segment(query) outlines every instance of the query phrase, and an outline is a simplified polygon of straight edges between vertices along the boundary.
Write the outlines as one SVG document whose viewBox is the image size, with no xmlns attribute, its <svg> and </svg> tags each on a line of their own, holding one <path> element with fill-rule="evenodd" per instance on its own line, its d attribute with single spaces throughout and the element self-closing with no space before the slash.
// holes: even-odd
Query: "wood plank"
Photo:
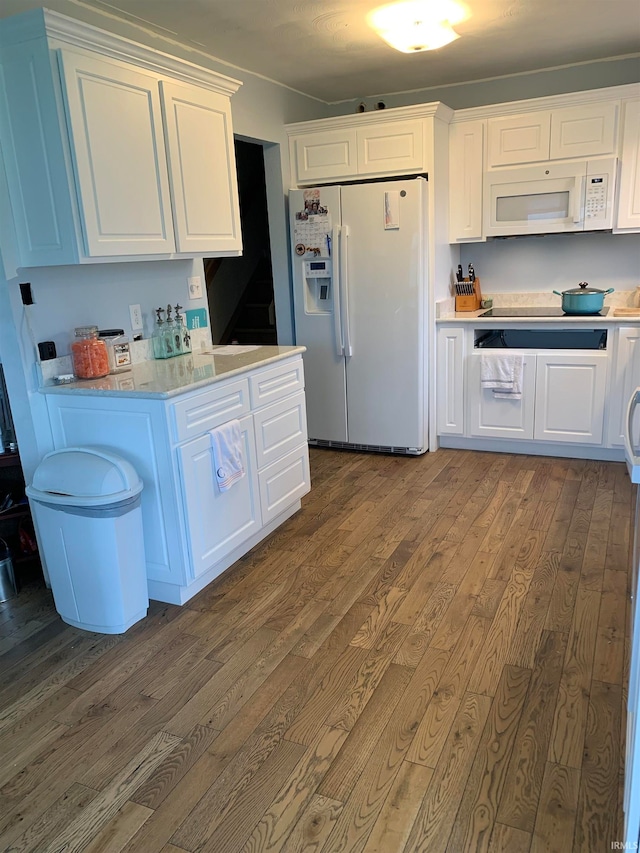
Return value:
<svg viewBox="0 0 640 853">
<path fill-rule="evenodd" d="M 623 678 L 625 623 L 627 595 L 627 572 L 611 571 L 607 569 L 603 573 L 602 588 L 593 671 L 593 680 L 621 685 Z"/>
<path fill-rule="evenodd" d="M 218 735 L 217 731 L 200 726 L 196 726 L 188 735 L 179 742 L 175 748 L 156 769 L 152 776 L 142 785 L 135 792 L 130 798 L 133 802 L 150 810 L 154 810 L 158 808 L 180 781 L 192 768 Z"/>
<path fill-rule="evenodd" d="M 502 668 L 506 662 L 517 629 L 519 617 L 534 574 L 542 542 L 542 538 L 539 531 L 529 531 L 522 544 L 512 572 L 484 643 L 481 662 L 473 676 L 469 685 L 470 691 L 494 696 L 501 674 Z"/>
<path fill-rule="evenodd" d="M 489 847 L 489 853 L 529 853 L 531 842 L 531 835 L 507 825 L 496 823 L 491 836 Z"/>
<path fill-rule="evenodd" d="M 474 760 L 478 744 L 491 707 L 491 698 L 476 694 L 466 693 L 442 754 L 413 826 L 405 848 L 413 853 L 424 853 L 446 849 L 454 820 L 459 808 L 469 772 Z"/>
<path fill-rule="evenodd" d="M 153 814 L 152 810 L 131 801 L 126 801 L 118 810 L 111 819 L 84 849 L 82 853 L 119 853 L 127 844 L 149 817 Z"/>
<path fill-rule="evenodd" d="M 564 853 L 568 850 L 573 850 L 573 841 L 579 791 L 580 774 L 577 769 L 557 764 L 547 763 L 543 780 L 530 851 L 534 853 Z"/>
<path fill-rule="evenodd" d="M 590 700 L 577 811 L 576 828 L 573 850 L 577 853 L 589 853 L 599 847 L 602 839 L 616 840 L 623 838 L 619 834 L 617 815 L 618 795 L 618 778 L 620 763 L 619 738 L 622 698 L 620 685 L 594 681 L 591 686 Z"/>
<path fill-rule="evenodd" d="M 202 798 L 171 838 L 171 842 L 187 850 L 207 851 L 236 850 L 240 848 L 246 836 L 293 770 L 306 750 L 296 743 L 280 740 L 265 759 L 259 752 L 247 751 L 241 756 L 242 760 L 232 762 Z M 224 838 L 224 846 L 218 846 Z"/>
<path fill-rule="evenodd" d="M 549 761 L 578 769 L 582 766 L 582 751 L 587 722 L 588 701 L 596 639 L 599 598 L 598 593 L 584 589 L 578 589 L 574 618 L 568 642 L 558 696 L 548 754 Z"/>
<path fill-rule="evenodd" d="M 144 783 L 154 770 L 175 747 L 179 740 L 173 736 L 162 732 L 152 738 L 147 745 L 129 764 L 110 786 L 93 799 L 78 817 L 74 820 L 45 847 L 43 853 L 56 853 L 62 849 L 71 853 L 83 850 L 86 846 L 112 818 L 140 784 Z"/>
<path fill-rule="evenodd" d="M 525 697 L 528 689 L 531 675 L 530 670 L 517 667 L 505 666 L 477 750 L 447 848 L 448 853 L 456 853 L 460 850 L 488 851 L 499 804 L 507 781 L 507 770 L 513 747 Z"/>
<path fill-rule="evenodd" d="M 311 800 L 319 784 L 347 737 L 347 731 L 323 726 L 314 743 L 309 747 L 252 832 L 248 837 L 242 849 L 254 851 L 272 851 L 281 850 L 292 828 L 301 817 Z M 210 839 L 208 849 L 212 851 L 223 850 L 233 853 L 238 848 L 233 840 L 245 833 L 251 821 L 236 821 L 236 828 L 233 839 L 220 831 L 217 844 L 214 844 L 214 837 Z"/>
<path fill-rule="evenodd" d="M 497 820 L 529 834 L 534 830 L 538 802 L 546 764 L 547 748 L 553 723 L 554 714 L 567 643 L 567 636 L 556 632 L 545 632 L 536 659 L 529 690 L 523 704 L 522 713 L 508 770 L 503 794 L 500 801 Z"/>
<path fill-rule="evenodd" d="M 488 621 L 481 618 L 470 616 L 459 642 L 452 653 L 417 729 L 407 755 L 407 760 L 435 768 L 456 718 L 488 629 Z"/>
<path fill-rule="evenodd" d="M 22 834 L 16 837 L 5 850 L 10 850 L 16 853 L 26 853 L 43 849 L 48 839 L 55 837 L 70 823 L 83 812 L 86 806 L 97 796 L 97 792 L 92 789 L 78 783 L 74 783 L 36 820 L 30 823 Z M 8 842 L 8 838 L 3 838 L 3 843 Z"/>
<path fill-rule="evenodd" d="M 385 853 L 385 851 L 403 850 L 412 826 L 432 777 L 434 770 L 405 760 L 401 765 L 377 819 L 363 849 L 363 853 Z"/>
<path fill-rule="evenodd" d="M 361 850 L 376 822 L 413 738 L 413 734 L 431 698 L 442 664 L 435 661 L 444 661 L 444 652 L 433 650 L 433 661 L 425 657 L 414 673 L 380 738 L 375 752 L 367 762 L 356 782 L 332 833 L 327 842 L 330 850 Z M 321 786 L 318 792 L 323 793 L 325 788 Z"/>
<path fill-rule="evenodd" d="M 413 670 L 392 663 L 387 670 L 372 698 L 355 724 L 336 759 L 320 784 L 319 793 L 331 799 L 346 802 L 357 780 L 374 751 L 381 736 L 413 675 Z M 446 654 L 441 652 L 431 658 L 431 670 L 427 669 L 428 663 L 423 668 L 423 676 L 426 682 L 435 685 L 446 660 Z"/>
<path fill-rule="evenodd" d="M 343 807 L 343 803 L 315 794 L 311 798 L 306 808 L 302 813 L 282 848 L 283 853 L 320 853 L 333 829 Z"/>
</svg>

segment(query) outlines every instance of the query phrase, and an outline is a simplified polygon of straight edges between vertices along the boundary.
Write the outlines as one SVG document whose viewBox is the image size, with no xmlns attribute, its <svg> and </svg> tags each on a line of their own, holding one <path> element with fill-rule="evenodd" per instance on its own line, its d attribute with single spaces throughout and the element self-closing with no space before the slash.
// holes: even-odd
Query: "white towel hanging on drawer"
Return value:
<svg viewBox="0 0 640 853">
<path fill-rule="evenodd" d="M 219 488 L 221 492 L 227 491 L 245 475 L 245 471 L 243 455 L 242 438 L 239 421 L 235 419 L 209 431 L 212 447 L 214 471 Z"/>
</svg>

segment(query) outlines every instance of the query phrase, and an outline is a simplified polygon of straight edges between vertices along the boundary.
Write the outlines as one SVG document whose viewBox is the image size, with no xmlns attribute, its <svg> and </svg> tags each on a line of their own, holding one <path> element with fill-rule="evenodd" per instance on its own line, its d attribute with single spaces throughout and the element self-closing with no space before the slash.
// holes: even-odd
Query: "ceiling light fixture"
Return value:
<svg viewBox="0 0 640 853">
<path fill-rule="evenodd" d="M 449 0 L 407 0 L 407 2 L 392 3 L 373 10 L 367 17 L 368 24 L 392 47 L 402 52 L 409 53 L 437 49 L 460 37 L 451 26 L 464 20 L 469 16 L 465 7 Z"/>
</svg>

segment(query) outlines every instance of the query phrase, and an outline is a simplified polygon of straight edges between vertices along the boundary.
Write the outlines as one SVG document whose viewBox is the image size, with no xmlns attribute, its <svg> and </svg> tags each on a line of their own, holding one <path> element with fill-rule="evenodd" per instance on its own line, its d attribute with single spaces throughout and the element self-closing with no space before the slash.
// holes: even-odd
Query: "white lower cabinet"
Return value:
<svg viewBox="0 0 640 853">
<path fill-rule="evenodd" d="M 296 355 L 190 392 L 169 399 L 134 396 L 125 390 L 114 396 L 86 393 L 47 394 L 47 403 L 55 448 L 96 444 L 115 451 L 133 464 L 145 485 L 141 496 L 149 594 L 152 599 L 180 604 L 185 602 L 300 508 L 300 500 L 310 487 L 302 357 Z M 245 476 L 225 492 L 220 492 L 215 475 L 209 430 L 233 419 L 238 419 L 242 435 Z M 264 394 L 252 393 L 261 388 Z"/>
<path fill-rule="evenodd" d="M 608 409 L 608 442 L 611 446 L 623 447 L 628 403 L 633 392 L 640 384 L 640 326 L 621 327 L 617 330 L 616 353 L 614 367 L 612 373 Z"/>
<path fill-rule="evenodd" d="M 470 417 L 470 435 L 480 437 L 532 439 L 534 434 L 534 414 L 536 403 L 536 355 L 525 355 L 523 367 L 523 387 L 521 400 L 513 400 L 497 397 L 491 389 L 482 389 L 481 384 L 481 352 L 475 351 L 469 359 Z"/>
<path fill-rule="evenodd" d="M 183 496 L 193 577 L 198 577 L 256 533 L 262 525 L 259 496 L 257 486 L 257 471 L 253 419 L 250 414 L 240 420 L 245 468 L 245 476 L 227 491 L 221 493 L 213 475 L 214 469 L 210 437 L 208 433 L 183 445 L 178 448 Z"/>
<path fill-rule="evenodd" d="M 439 328 L 437 338 L 437 429 L 439 434 L 463 435 L 464 431 L 464 357 L 465 335 L 464 328 Z"/>
<path fill-rule="evenodd" d="M 534 439 L 558 442 L 602 444 L 607 370 L 607 354 L 603 352 L 593 352 L 588 354 L 540 354 L 536 356 L 536 398 Z"/>
<path fill-rule="evenodd" d="M 575 448 L 578 456 L 594 453 L 596 458 L 614 458 L 623 446 L 627 403 L 634 389 L 640 385 L 640 324 L 623 326 L 616 323 L 606 328 L 606 349 L 586 348 L 562 349 L 548 346 L 555 334 L 561 340 L 565 330 L 548 327 L 540 329 L 512 327 L 513 337 L 519 332 L 541 341 L 546 348 L 529 348 L 525 345 L 506 352 L 520 352 L 523 356 L 523 383 L 521 400 L 499 397 L 481 385 L 481 363 L 483 354 L 493 351 L 476 347 L 476 339 L 487 336 L 487 327 L 462 324 L 449 327 L 442 325 L 437 329 L 437 359 L 436 370 L 437 432 L 444 446 L 492 447 L 475 443 L 474 439 L 506 439 L 529 443 L 530 452 L 541 452 L 536 446 L 559 445 Z M 584 328 L 587 335 L 593 331 L 586 324 L 573 327 L 573 331 Z M 596 335 L 601 344 L 605 335 Z"/>
</svg>

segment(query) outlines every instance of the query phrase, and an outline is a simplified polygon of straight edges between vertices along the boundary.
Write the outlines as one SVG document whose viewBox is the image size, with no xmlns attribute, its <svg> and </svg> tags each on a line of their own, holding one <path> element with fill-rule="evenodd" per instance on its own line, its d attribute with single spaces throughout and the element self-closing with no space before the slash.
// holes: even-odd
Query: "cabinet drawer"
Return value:
<svg viewBox="0 0 640 853">
<path fill-rule="evenodd" d="M 249 377 L 251 401 L 251 408 L 256 409 L 275 402 L 304 389 L 303 363 L 301 357 L 294 361 L 268 368 Z"/>
<path fill-rule="evenodd" d="M 304 444 L 258 473 L 263 524 L 267 524 L 298 500 L 310 490 L 310 480 L 308 446 Z"/>
<path fill-rule="evenodd" d="M 250 411 L 248 382 L 245 378 L 219 387 L 215 387 L 205 392 L 178 402 L 174 406 L 174 418 L 175 440 L 180 442 L 194 438 L 213 428 L 233 419 L 242 417 Z"/>
<path fill-rule="evenodd" d="M 255 425 L 258 469 L 273 462 L 307 441 L 307 433 L 305 399 L 304 393 L 300 392 L 258 412 L 254 416 Z"/>
</svg>

